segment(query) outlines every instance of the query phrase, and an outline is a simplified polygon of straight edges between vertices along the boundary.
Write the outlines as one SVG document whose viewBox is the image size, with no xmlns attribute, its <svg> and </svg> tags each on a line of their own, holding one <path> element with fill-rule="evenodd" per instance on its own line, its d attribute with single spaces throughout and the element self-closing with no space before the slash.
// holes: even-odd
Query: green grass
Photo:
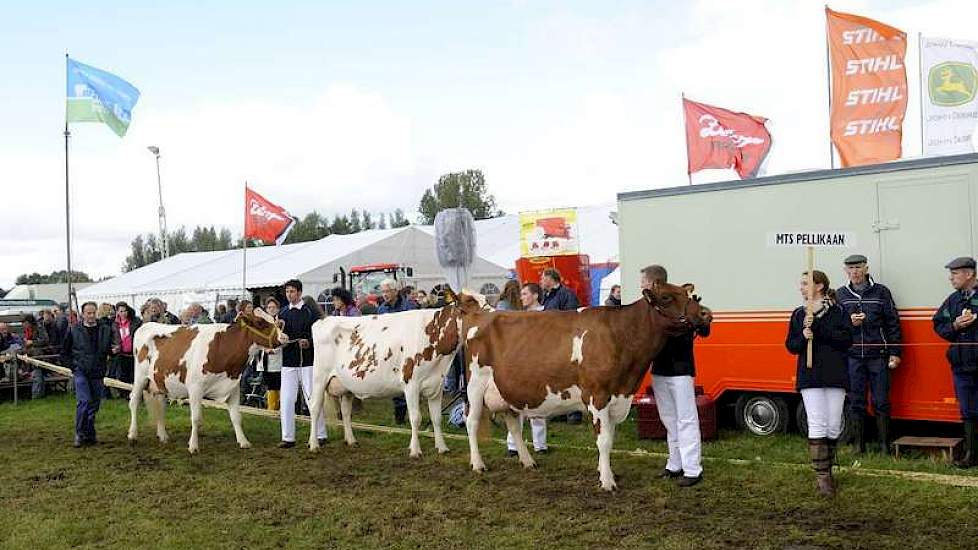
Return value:
<svg viewBox="0 0 978 550">
<path fill-rule="evenodd" d="M 782 464 L 806 464 L 804 440 L 797 435 L 762 439 L 726 431 L 719 442 L 705 444 L 706 481 L 686 491 L 652 476 L 664 465 L 661 456 L 615 455 L 612 460 L 621 490 L 607 495 L 598 487 L 595 451 L 572 448 L 594 445 L 590 427 L 550 423 L 553 454 L 538 458 L 539 468 L 527 472 L 495 442 L 482 446 L 489 471 L 478 476 L 469 469 L 466 443 L 449 439 L 450 455 L 436 455 L 431 439 L 422 438 L 423 458 L 408 459 L 406 435 L 358 432 L 359 448 L 347 448 L 332 429 L 330 444 L 317 456 L 301 448 L 278 450 L 279 428 L 277 420 L 245 416 L 245 429 L 255 449 L 238 450 L 225 411 L 206 410 L 199 456 L 190 457 L 185 450 L 189 424 L 187 409 L 172 405 L 167 416 L 172 442 L 160 447 L 142 411 L 140 443 L 132 449 L 124 442 L 129 413 L 124 401 L 106 401 L 97 421 L 102 445 L 80 450 L 70 448 L 74 403 L 67 395 L 19 405 L 0 404 L 0 538 L 0 548 L 112 547 L 193 548 L 349 547 L 442 548 L 529 548 L 538 546 L 656 548 L 784 547 L 794 545 L 858 548 L 975 548 L 978 526 L 974 513 L 978 490 L 897 478 L 840 473 L 840 495 L 832 502 L 815 497 L 810 469 Z M 894 460 L 870 456 L 860 460 L 865 467 L 959 474 L 931 460 Z M 663 443 L 636 440 L 632 421 L 622 424 L 616 448 L 664 452 Z M 389 401 L 373 401 L 356 420 L 373 423 L 390 420 Z M 300 424 L 299 439 L 307 437 L 307 426 Z M 730 463 L 722 458 L 748 459 L 748 463 Z"/>
</svg>

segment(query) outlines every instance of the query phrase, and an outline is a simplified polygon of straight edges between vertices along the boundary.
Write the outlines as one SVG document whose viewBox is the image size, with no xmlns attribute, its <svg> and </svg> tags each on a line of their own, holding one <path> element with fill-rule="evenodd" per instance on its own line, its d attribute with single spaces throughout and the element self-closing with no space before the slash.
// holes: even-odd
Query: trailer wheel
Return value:
<svg viewBox="0 0 978 550">
<path fill-rule="evenodd" d="M 736 401 L 736 420 L 738 427 L 760 436 L 768 436 L 773 434 L 786 432 L 790 422 L 790 415 L 788 405 L 782 397 L 764 394 L 743 394 Z"/>
<path fill-rule="evenodd" d="M 805 410 L 804 401 L 800 400 L 796 409 L 796 424 L 800 433 L 807 437 L 808 433 L 807 411 Z M 843 442 L 848 442 L 850 438 L 849 430 L 849 426 L 847 422 L 847 415 L 843 413 L 842 420 L 842 429 L 839 439 Z M 848 398 L 844 407 L 844 411 L 848 411 Z"/>
</svg>

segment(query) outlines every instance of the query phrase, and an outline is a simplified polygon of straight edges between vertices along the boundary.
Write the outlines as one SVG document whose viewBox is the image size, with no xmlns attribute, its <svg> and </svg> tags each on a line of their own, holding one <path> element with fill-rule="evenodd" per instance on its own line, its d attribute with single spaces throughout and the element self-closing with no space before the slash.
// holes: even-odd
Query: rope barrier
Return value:
<svg viewBox="0 0 978 550">
<path fill-rule="evenodd" d="M 857 462 L 850 466 L 838 466 L 838 470 L 852 474 L 876 477 L 890 477 L 922 482 L 929 482 L 958 487 L 978 488 L 978 476 L 953 475 L 901 470 L 863 468 Z M 778 462 L 763 462 L 756 460 L 702 456 L 702 461 L 741 465 L 761 464 L 769 466 L 802 470 L 807 470 L 811 468 L 810 464 Z M 411 429 L 351 422 L 353 429 L 368 432 L 411 436 Z M 23 355 L 17 355 L 18 359 L 35 366 L 70 376 L 70 369 Z M 643 457 L 668 458 L 669 454 L 637 448 L 633 450 L 611 449 L 611 454 Z M 244 414 L 269 418 L 279 418 L 279 412 L 242 405 L 239 410 Z M 549 444 L 556 449 L 593 452 L 597 451 L 597 447 L 559 444 Z M 133 385 L 111 378 L 104 378 L 106 386 L 131 391 Z M 203 405 L 210 408 L 228 410 L 226 403 L 204 399 Z M 467 434 L 443 433 L 443 438 L 458 441 L 468 441 Z M 435 437 L 432 430 L 419 431 L 419 435 L 430 438 Z M 306 415 L 296 415 L 296 419 L 308 423 L 312 420 Z M 327 425 L 342 426 L 342 421 L 327 419 Z M 505 444 L 505 439 L 497 438 L 491 440 L 498 444 Z M 186 405 L 187 400 L 173 400 Z"/>
</svg>

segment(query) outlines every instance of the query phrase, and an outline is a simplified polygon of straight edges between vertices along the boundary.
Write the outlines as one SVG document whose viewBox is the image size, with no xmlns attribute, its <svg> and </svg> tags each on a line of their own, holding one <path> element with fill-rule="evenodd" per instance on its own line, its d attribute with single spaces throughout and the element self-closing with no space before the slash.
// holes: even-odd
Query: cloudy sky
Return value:
<svg viewBox="0 0 978 550">
<path fill-rule="evenodd" d="M 312 2 L 172 1 L 152 6 L 145 2 L 24 2 L 5 7 L 0 23 L 0 56 L 5 75 L 0 81 L 0 170 L 3 204 L 0 226 L 0 287 L 8 288 L 19 273 L 64 268 L 64 54 L 122 76 L 142 91 L 128 135 L 120 140 L 104 125 L 82 124 L 72 126 L 71 179 L 75 267 L 96 276 L 117 274 L 133 235 L 157 230 L 156 172 L 148 144 L 161 147 L 163 191 L 170 227 L 215 224 L 240 232 L 244 182 L 300 215 L 314 209 L 332 214 L 360 207 L 375 211 L 403 208 L 413 219 L 421 193 L 445 171 L 481 168 L 500 205 L 508 211 L 614 202 L 617 192 L 686 184 L 681 96 L 768 117 L 775 142 L 767 167 L 769 174 L 829 167 L 823 0 L 760 0 L 673 2 L 516 1 Z M 905 30 L 911 36 L 907 62 L 911 91 L 904 137 L 904 156 L 920 155 L 916 63 L 917 33 L 977 40 L 978 1 L 839 0 L 830 7 L 870 16 Z M 694 182 L 731 178 L 733 172 L 715 171 L 694 177 Z"/>
</svg>

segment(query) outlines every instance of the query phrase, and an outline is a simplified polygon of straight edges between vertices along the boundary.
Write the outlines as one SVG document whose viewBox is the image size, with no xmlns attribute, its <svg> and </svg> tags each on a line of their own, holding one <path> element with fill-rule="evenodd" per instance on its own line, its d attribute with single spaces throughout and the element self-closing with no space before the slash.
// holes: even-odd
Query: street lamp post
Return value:
<svg viewBox="0 0 978 550">
<path fill-rule="evenodd" d="M 158 186 L 159 198 L 159 208 L 160 242 L 161 256 L 163 260 L 169 256 L 169 252 L 165 211 L 163 204 L 160 170 L 160 149 L 156 146 L 148 146 L 147 149 L 155 156 L 156 162 Z"/>
</svg>

